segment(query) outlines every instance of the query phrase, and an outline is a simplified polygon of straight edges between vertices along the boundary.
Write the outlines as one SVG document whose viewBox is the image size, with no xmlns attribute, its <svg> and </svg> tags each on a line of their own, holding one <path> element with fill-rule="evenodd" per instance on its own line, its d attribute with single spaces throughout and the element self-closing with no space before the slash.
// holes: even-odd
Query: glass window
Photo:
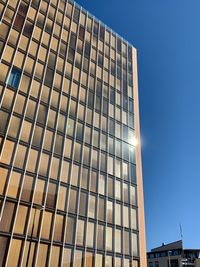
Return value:
<svg viewBox="0 0 200 267">
<path fill-rule="evenodd" d="M 68 139 L 65 139 L 65 143 L 64 156 L 70 159 L 71 159 L 72 151 L 72 146 L 73 148 L 72 144 L 72 140 Z"/>
<path fill-rule="evenodd" d="M 130 238 L 129 240 L 130 233 L 128 231 L 124 231 L 123 234 L 123 245 L 124 243 L 123 249 L 123 253 L 127 254 L 128 256 L 130 252 Z"/>
<path fill-rule="evenodd" d="M 89 177 L 89 173 L 88 169 L 84 168 L 82 170 L 81 178 L 80 179 L 81 187 L 85 189 L 88 189 Z"/>
<path fill-rule="evenodd" d="M 12 109 L 12 105 L 14 98 L 14 92 L 12 90 L 6 89 L 4 95 L 4 97 L 2 103 L 2 107 L 6 108 L 4 109 L 10 110 Z"/>
<path fill-rule="evenodd" d="M 71 176 L 71 184 L 75 186 L 79 185 L 78 184 L 79 172 L 79 165 L 73 164 Z"/>
<path fill-rule="evenodd" d="M 105 200 L 103 198 L 99 198 L 99 202 L 98 213 L 98 219 L 102 221 L 104 221 L 105 217 Z"/>
<path fill-rule="evenodd" d="M 84 232 L 85 222 L 82 220 L 78 220 L 77 225 L 76 241 L 76 244 L 82 246 L 83 246 L 84 236 Z"/>
<path fill-rule="evenodd" d="M 60 165 L 60 159 L 56 158 L 57 157 L 52 157 L 51 164 L 51 168 L 50 177 L 53 179 L 57 180 L 59 175 Z"/>
<path fill-rule="evenodd" d="M 60 251 L 60 247 L 56 246 L 52 246 L 51 253 L 50 263 L 50 267 L 60 266 L 59 265 Z"/>
<path fill-rule="evenodd" d="M 115 261 L 115 267 L 121 267 L 122 265 L 122 259 L 121 258 L 117 258 L 116 256 Z"/>
<path fill-rule="evenodd" d="M 88 247 L 92 247 L 94 246 L 93 242 L 94 242 L 93 238 L 94 240 L 94 223 L 90 222 L 88 222 L 87 227 L 87 245 Z"/>
<path fill-rule="evenodd" d="M 11 164 L 11 160 L 14 153 L 13 154 L 14 148 L 15 143 L 8 140 L 5 141 L 5 142 L 3 151 L 1 155 L 1 162 L 9 165 Z"/>
<path fill-rule="evenodd" d="M 96 261 L 95 259 L 96 264 L 95 267 L 102 267 L 103 259 L 103 255 L 99 254 L 96 254 Z"/>
<path fill-rule="evenodd" d="M 60 210 L 65 211 L 66 209 L 66 204 L 67 192 L 67 188 L 63 186 L 60 186 L 58 193 L 58 198 L 57 209 Z"/>
<path fill-rule="evenodd" d="M 93 265 L 93 254 L 90 252 L 86 252 L 85 257 L 85 266 L 88 267 L 92 267 Z"/>
<path fill-rule="evenodd" d="M 115 252 L 117 253 L 121 253 L 121 230 L 117 229 L 115 229 Z"/>
<path fill-rule="evenodd" d="M 45 181 L 41 180 L 42 179 L 37 179 L 35 190 L 34 199 L 34 203 L 41 205 L 43 204 L 45 191 Z"/>
<path fill-rule="evenodd" d="M 4 260 L 6 256 L 6 253 L 8 245 L 8 238 L 6 237 L 0 237 L 0 249 L 1 253 L 0 262 L 0 266 L 4 266 Z"/>
<path fill-rule="evenodd" d="M 37 262 L 37 266 L 46 266 L 47 258 L 48 249 L 48 245 L 42 244 L 40 243 L 38 247 L 38 253 Z"/>
<path fill-rule="evenodd" d="M 103 250 L 104 248 L 105 232 L 105 226 L 101 225 L 98 224 L 97 227 L 97 248 Z"/>
<path fill-rule="evenodd" d="M 8 172 L 8 170 L 4 168 L 0 168 L 0 178 L 1 176 L 0 183 L 0 194 L 3 195 L 4 193 L 4 191 L 6 184 Z"/>
<path fill-rule="evenodd" d="M 112 250 L 112 242 L 113 232 L 112 234 L 113 230 L 111 227 L 106 227 L 106 249 L 110 251 Z"/>
<path fill-rule="evenodd" d="M 121 205 L 117 203 L 115 203 L 115 224 L 118 225 L 122 225 L 121 220 Z"/>
<path fill-rule="evenodd" d="M 53 215 L 52 217 L 52 213 L 45 211 L 43 213 L 43 222 L 42 227 L 41 238 L 49 240 L 50 238 L 51 223 Z"/>
<path fill-rule="evenodd" d="M 97 172 L 93 171 L 91 173 L 90 188 L 90 189 L 92 192 L 96 192 L 97 190 L 97 174 L 98 176 Z"/>
<path fill-rule="evenodd" d="M 9 197 L 17 198 L 20 185 L 21 175 L 22 174 L 13 171 L 10 176 L 9 180 L 9 184 L 7 194 L 8 198 Z"/>
<path fill-rule="evenodd" d="M 124 227 L 130 228 L 129 227 L 129 208 L 127 206 L 123 206 L 123 219 Z"/>
<path fill-rule="evenodd" d="M 53 137 L 53 132 L 46 129 L 44 136 L 45 136 L 44 145 L 44 149 L 48 150 L 49 151 L 53 150 L 52 149 Z"/>
<path fill-rule="evenodd" d="M 52 87 L 54 74 L 54 71 L 47 67 L 46 73 L 45 77 L 44 84 L 50 87 Z"/>
<path fill-rule="evenodd" d="M 14 214 L 15 204 L 10 202 L 6 201 L 3 212 L 2 217 L 0 223 L 0 231 L 6 232 L 10 232 L 11 231 L 11 227 L 13 222 L 13 218 Z"/>
<path fill-rule="evenodd" d="M 80 140 L 80 142 L 83 138 L 83 124 L 79 123 L 77 123 L 76 135 L 76 139 Z"/>
<path fill-rule="evenodd" d="M 107 201 L 107 222 L 109 223 L 113 223 L 113 203 L 111 201 Z"/>
<path fill-rule="evenodd" d="M 6 65 L 2 63 L 1 62 L 0 69 L 0 79 L 3 83 L 4 82 L 7 76 L 8 70 L 9 72 L 9 67 Z M 0 30 L 0 34 L 1 36 L 1 32 Z"/>
<path fill-rule="evenodd" d="M 28 143 L 30 138 L 32 124 L 30 122 L 24 121 L 22 124 L 21 137 L 20 135 L 21 140 Z"/>
<path fill-rule="evenodd" d="M 114 193 L 114 189 L 113 180 L 111 177 L 108 177 L 107 184 L 107 188 L 108 196 L 112 198 L 113 198 Z"/>
<path fill-rule="evenodd" d="M 34 150 L 35 149 L 30 149 L 28 162 L 27 165 L 27 170 L 31 172 L 35 172 L 36 168 L 36 166 L 38 158 L 38 151 Z"/>
<path fill-rule="evenodd" d="M 33 191 L 33 177 L 31 176 L 25 175 L 22 189 L 21 198 L 22 200 L 30 202 L 31 200 L 32 195 Z"/>
<path fill-rule="evenodd" d="M 34 119 L 36 109 L 36 105 L 37 105 L 35 101 L 29 99 L 28 102 L 26 112 L 26 117 L 31 118 L 29 119 Z"/>
<path fill-rule="evenodd" d="M 41 127 L 37 126 L 35 126 L 33 137 L 32 142 L 32 144 L 38 147 L 42 146 L 41 145 L 42 137 L 43 129 Z"/>
<path fill-rule="evenodd" d="M 75 142 L 74 158 L 75 161 L 80 162 L 81 158 L 81 145 L 79 143 Z"/>
<path fill-rule="evenodd" d="M 23 234 L 25 233 L 26 221 L 28 217 L 27 214 L 28 216 L 28 207 L 21 205 L 19 205 L 17 212 L 17 216 L 16 218 L 14 232 L 18 234 Z"/>
<path fill-rule="evenodd" d="M 48 172 L 49 160 L 49 155 L 44 153 L 42 153 L 41 156 L 39 171 L 39 174 L 45 176 L 47 176 Z"/>
<path fill-rule="evenodd" d="M 77 191 L 74 189 L 70 189 L 69 202 L 68 210 L 69 212 L 74 213 L 76 212 L 76 205 L 77 195 Z"/>
<path fill-rule="evenodd" d="M 10 251 L 7 263 L 7 266 L 17 267 L 19 263 L 20 259 L 20 255 L 22 243 L 22 241 L 17 239 L 12 239 L 11 246 L 10 244 L 10 248 L 9 252 Z"/>
<path fill-rule="evenodd" d="M 24 109 L 26 98 L 23 96 L 19 94 L 17 96 L 17 100 L 16 100 L 14 108 L 14 112 L 15 112 L 21 115 L 24 113 Z"/>
<path fill-rule="evenodd" d="M 40 104 L 39 107 L 37 119 L 38 122 L 42 124 L 45 124 L 47 113 L 47 107 L 43 105 Z"/>
<path fill-rule="evenodd" d="M 89 200 L 89 204 L 88 217 L 95 219 L 93 218 L 95 218 L 96 208 L 96 197 L 92 195 L 90 195 Z"/>
<path fill-rule="evenodd" d="M 80 201 L 79 210 L 79 214 L 83 216 L 86 216 L 87 206 L 87 194 L 83 192 L 81 192 L 80 195 Z"/>
<path fill-rule="evenodd" d="M 38 233 L 38 229 L 40 225 L 40 220 L 39 222 L 40 216 L 41 211 L 37 209 L 32 208 L 31 211 L 29 224 L 28 235 L 31 236 L 33 232 L 33 236 L 36 237 L 37 237 Z M 34 222 L 34 227 L 33 225 Z"/>
<path fill-rule="evenodd" d="M 138 234 L 132 233 L 132 252 L 134 256 L 138 256 L 138 239 L 137 235 Z"/>
<path fill-rule="evenodd" d="M 25 164 L 26 156 L 27 147 L 26 147 L 22 145 L 18 145 L 17 147 L 17 151 L 15 155 L 15 159 L 14 166 L 19 168 L 23 169 Z"/>
<path fill-rule="evenodd" d="M 0 127 L 0 132 L 4 134 L 6 130 L 8 121 L 8 117 L 9 117 L 8 113 L 4 112 L 5 111 L 0 111 L 0 122 L 1 120 Z"/>
<path fill-rule="evenodd" d="M 137 229 L 137 216 L 136 209 L 131 208 L 131 228 L 133 229 Z"/>
<path fill-rule="evenodd" d="M 128 184 L 123 183 L 123 191 L 124 201 L 125 203 L 129 203 L 129 188 Z"/>
<path fill-rule="evenodd" d="M 69 174 L 70 168 L 70 164 L 66 161 L 62 160 L 62 165 L 60 177 L 60 180 L 65 183 L 68 183 Z"/>
<path fill-rule="evenodd" d="M 99 180 L 98 190 L 99 194 L 105 195 L 105 175 L 100 174 L 99 177 L 98 182 Z"/>
<path fill-rule="evenodd" d="M 48 188 L 46 200 L 46 206 L 51 208 L 55 208 L 55 206 L 57 195 L 57 185 L 53 183 L 50 182 L 48 186 Z"/>
<path fill-rule="evenodd" d="M 17 138 L 20 126 L 20 124 L 21 120 L 17 117 L 16 116 L 12 116 L 11 119 L 9 128 L 8 133 L 8 135 L 14 138 Z M 1 114 L 0 117 L 0 121 L 4 124 L 3 118 L 1 121 Z M 8 113 L 5 113 L 5 115 L 4 119 L 6 118 L 6 114 Z"/>
<path fill-rule="evenodd" d="M 7 82 L 8 85 L 15 88 L 16 89 L 17 89 L 20 81 L 21 75 L 21 71 L 15 68 L 12 69 Z"/>
<path fill-rule="evenodd" d="M 73 137 L 74 135 L 74 126 L 75 124 L 74 120 L 70 119 L 68 119 L 67 124 L 67 133 L 68 135 Z"/>
<path fill-rule="evenodd" d="M 62 215 L 56 214 L 55 217 L 54 235 L 54 241 L 62 242 L 63 236 L 63 231 L 64 221 L 64 217 Z"/>
<path fill-rule="evenodd" d="M 75 219 L 71 217 L 68 217 L 67 220 L 67 225 L 66 238 L 65 242 L 71 244 L 73 244 L 74 240 L 75 226 Z"/>
<path fill-rule="evenodd" d="M 83 255 L 82 256 L 83 252 L 81 251 L 75 251 L 74 256 L 74 262 L 73 267 L 82 267 L 82 263 Z"/>
<path fill-rule="evenodd" d="M 64 248 L 62 262 L 62 267 L 71 267 L 72 260 L 71 259 L 71 253 L 72 255 L 71 250 L 72 249 Z"/>
<path fill-rule="evenodd" d="M 134 260 L 132 262 L 132 267 L 138 267 L 139 265 L 138 261 Z"/>
</svg>

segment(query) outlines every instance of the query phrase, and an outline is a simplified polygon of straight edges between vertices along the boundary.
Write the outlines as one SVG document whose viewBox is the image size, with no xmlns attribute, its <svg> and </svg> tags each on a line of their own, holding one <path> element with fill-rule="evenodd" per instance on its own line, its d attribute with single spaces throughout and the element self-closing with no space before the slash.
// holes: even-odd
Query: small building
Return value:
<svg viewBox="0 0 200 267">
<path fill-rule="evenodd" d="M 199 257 L 200 253 L 200 249 L 187 249 L 183 248 L 183 244 L 182 240 L 180 240 L 167 244 L 163 243 L 162 246 L 153 249 L 149 252 L 147 253 L 148 267 L 199 267 L 200 265 Z"/>
</svg>

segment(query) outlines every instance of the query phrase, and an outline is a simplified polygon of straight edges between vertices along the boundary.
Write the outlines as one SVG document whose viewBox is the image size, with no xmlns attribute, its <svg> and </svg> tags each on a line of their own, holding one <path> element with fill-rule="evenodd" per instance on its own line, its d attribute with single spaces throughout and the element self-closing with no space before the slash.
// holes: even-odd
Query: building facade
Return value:
<svg viewBox="0 0 200 267">
<path fill-rule="evenodd" d="M 150 253 L 149 251 L 147 254 L 148 262 L 148 267 L 198 267 L 199 261 L 200 249 L 184 249 L 182 240 L 180 240 L 167 244 L 162 243 L 162 246 L 152 249 Z"/>
<path fill-rule="evenodd" d="M 137 78 L 137 61 L 135 48 L 75 3 L 64 0 L 0 0 L 0 266 L 13 267 L 24 266 L 101 267 L 105 266 L 126 267 L 146 267 L 145 235 L 139 121 Z"/>
</svg>

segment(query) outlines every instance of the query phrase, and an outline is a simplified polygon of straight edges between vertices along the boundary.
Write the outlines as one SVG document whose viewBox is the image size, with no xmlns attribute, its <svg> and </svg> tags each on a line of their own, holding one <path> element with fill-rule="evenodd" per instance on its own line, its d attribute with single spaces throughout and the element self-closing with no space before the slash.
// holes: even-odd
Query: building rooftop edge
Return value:
<svg viewBox="0 0 200 267">
<path fill-rule="evenodd" d="M 199 251 L 200 253 L 200 247 L 199 249 L 185 248 L 183 246 L 183 242 L 182 240 L 179 240 L 165 244 L 163 242 L 163 245 L 158 247 L 156 247 L 147 252 L 148 254 L 151 253 L 155 253 L 155 252 L 163 250 L 164 251 L 170 249 L 170 246 L 177 245 L 181 245 L 181 247 L 177 247 L 179 246 L 172 248 L 171 249 L 171 250 L 176 249 L 181 249 L 185 251 Z"/>
<path fill-rule="evenodd" d="M 101 24 L 105 26 L 105 28 L 111 31 L 111 33 L 113 33 L 118 37 L 120 38 L 129 45 L 136 50 L 138 49 L 135 46 L 125 39 L 119 34 L 114 30 L 108 26 L 108 25 L 103 22 L 98 18 L 83 7 L 75 1 L 73 0 L 69 0 L 69 2 L 70 2 L 78 7 L 83 11 L 87 13 L 89 15 L 94 19 L 98 20 Z"/>
</svg>

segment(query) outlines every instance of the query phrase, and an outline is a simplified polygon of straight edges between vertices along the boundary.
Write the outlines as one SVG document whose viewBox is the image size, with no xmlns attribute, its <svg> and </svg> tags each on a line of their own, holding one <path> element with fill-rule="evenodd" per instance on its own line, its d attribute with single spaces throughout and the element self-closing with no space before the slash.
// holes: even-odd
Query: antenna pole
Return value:
<svg viewBox="0 0 200 267">
<path fill-rule="evenodd" d="M 182 243 L 183 243 L 183 232 L 181 222 L 180 224 L 180 235 Z"/>
</svg>

